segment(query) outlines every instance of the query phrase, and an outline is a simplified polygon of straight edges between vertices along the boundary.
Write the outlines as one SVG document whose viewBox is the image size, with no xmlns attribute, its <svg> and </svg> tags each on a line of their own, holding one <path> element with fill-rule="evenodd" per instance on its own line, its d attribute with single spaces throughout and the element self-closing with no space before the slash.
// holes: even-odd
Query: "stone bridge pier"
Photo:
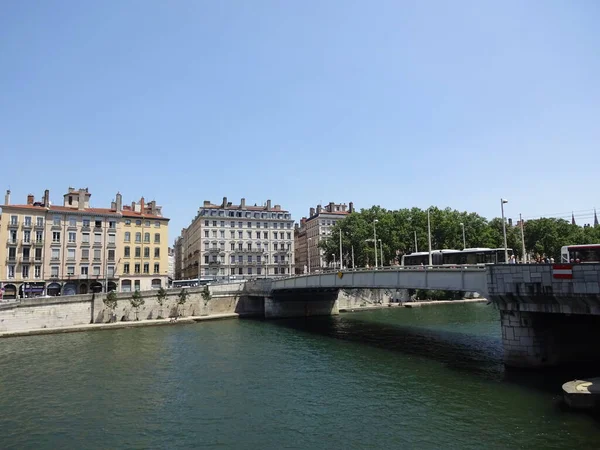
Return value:
<svg viewBox="0 0 600 450">
<path fill-rule="evenodd" d="M 592 264 L 574 265 L 507 265 L 489 266 L 488 271 L 488 297 L 500 311 L 505 364 L 510 367 L 539 368 L 575 363 L 600 363 L 600 265 Z"/>
<path fill-rule="evenodd" d="M 321 291 L 311 290 L 299 290 L 292 292 L 272 292 L 264 301 L 264 314 L 266 319 L 301 317 L 322 316 L 335 315 L 339 314 L 338 303 L 338 289 Z"/>
</svg>

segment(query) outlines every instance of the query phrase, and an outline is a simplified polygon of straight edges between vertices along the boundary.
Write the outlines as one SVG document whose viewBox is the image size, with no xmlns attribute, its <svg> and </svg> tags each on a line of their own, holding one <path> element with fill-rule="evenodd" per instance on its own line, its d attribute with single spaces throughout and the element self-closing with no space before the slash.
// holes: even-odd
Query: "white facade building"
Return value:
<svg viewBox="0 0 600 450">
<path fill-rule="evenodd" d="M 262 206 L 247 206 L 243 197 L 239 205 L 234 205 L 224 197 L 220 205 L 205 201 L 190 226 L 182 231 L 183 272 L 186 278 L 214 278 L 233 276 L 255 277 L 288 275 L 294 273 L 293 220 L 289 212 L 282 209 L 280 205 L 271 206 L 270 199 Z"/>
</svg>

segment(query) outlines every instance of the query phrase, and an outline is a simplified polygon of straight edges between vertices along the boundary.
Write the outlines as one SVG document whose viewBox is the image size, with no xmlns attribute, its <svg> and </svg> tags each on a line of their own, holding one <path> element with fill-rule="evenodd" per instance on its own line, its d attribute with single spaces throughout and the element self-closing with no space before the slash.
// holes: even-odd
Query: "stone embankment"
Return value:
<svg viewBox="0 0 600 450">
<path fill-rule="evenodd" d="M 156 297 L 157 291 L 147 291 L 140 293 L 145 303 L 136 310 L 131 305 L 131 293 L 117 293 L 117 305 L 114 311 L 115 323 L 108 323 L 113 312 L 104 303 L 105 294 L 92 294 L 62 297 L 53 297 L 26 299 L 16 302 L 0 303 L 0 335 L 11 335 L 33 330 L 48 330 L 53 329 L 62 330 L 72 327 L 99 325 L 112 327 L 122 324 L 129 326 L 136 324 L 164 323 L 158 318 L 166 318 L 167 324 L 170 317 L 179 316 L 179 322 L 182 318 L 215 317 L 226 315 L 237 316 L 263 315 L 264 303 L 262 298 L 246 295 L 243 283 L 210 286 L 211 299 L 205 300 L 202 296 L 203 288 L 187 288 L 188 296 L 185 304 L 177 305 L 180 289 L 169 289 L 163 307 L 159 305 Z"/>
<path fill-rule="evenodd" d="M 67 326 L 52 328 L 41 328 L 18 331 L 13 331 L 0 333 L 0 338 L 11 337 L 35 335 L 52 334 L 68 333 L 86 331 L 94 331 L 147 326 L 159 326 L 174 325 L 191 324 L 203 321 L 236 318 L 240 317 L 240 314 L 234 313 L 226 313 L 222 314 L 214 314 L 206 316 L 200 316 L 182 317 L 175 319 L 171 318 L 165 319 L 154 319 L 126 322 L 98 323 L 81 325 Z"/>
</svg>

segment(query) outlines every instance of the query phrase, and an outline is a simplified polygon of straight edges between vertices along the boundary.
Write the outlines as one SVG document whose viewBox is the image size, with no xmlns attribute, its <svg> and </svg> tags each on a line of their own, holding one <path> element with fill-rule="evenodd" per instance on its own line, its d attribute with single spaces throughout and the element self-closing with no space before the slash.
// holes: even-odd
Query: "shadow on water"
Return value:
<svg viewBox="0 0 600 450">
<path fill-rule="evenodd" d="M 506 368 L 503 363 L 503 354 L 502 343 L 499 338 L 445 330 L 400 324 L 380 323 L 344 315 L 338 316 L 269 320 L 264 323 L 333 339 L 360 344 L 417 358 L 422 358 L 442 363 L 449 369 L 480 378 L 492 382 L 507 382 L 534 390 L 539 390 L 549 394 L 557 395 L 562 393 L 561 387 L 564 382 L 577 378 L 600 376 L 600 364 L 571 365 L 567 366 L 540 370 L 530 370 Z"/>
</svg>

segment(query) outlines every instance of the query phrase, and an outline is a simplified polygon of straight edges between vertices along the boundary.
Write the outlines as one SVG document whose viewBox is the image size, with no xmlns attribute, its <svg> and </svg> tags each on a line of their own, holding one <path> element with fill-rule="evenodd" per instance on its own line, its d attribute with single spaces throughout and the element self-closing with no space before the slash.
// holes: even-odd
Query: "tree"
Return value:
<svg viewBox="0 0 600 450">
<path fill-rule="evenodd" d="M 206 284 L 201 294 L 204 301 L 204 305 L 206 306 L 211 299 L 212 297 L 209 287 Z"/>
<path fill-rule="evenodd" d="M 160 319 L 164 318 L 162 316 L 164 303 L 167 297 L 167 293 L 165 289 L 161 286 L 157 293 L 157 302 L 159 306 L 159 314 L 157 318 Z"/>
<path fill-rule="evenodd" d="M 178 304 L 177 311 L 177 316 L 179 316 L 179 306 L 183 306 L 187 301 L 188 295 L 188 293 L 186 289 L 182 288 L 181 292 L 178 295 L 177 306 Z"/>
<path fill-rule="evenodd" d="M 139 311 L 139 307 L 143 305 L 145 302 L 144 298 L 142 296 L 138 290 L 135 290 L 130 300 L 131 306 L 135 309 L 136 315 L 136 321 L 139 320 L 138 315 Z"/>
<path fill-rule="evenodd" d="M 103 302 L 107 308 L 109 308 L 111 312 L 111 317 L 110 315 L 109 322 L 110 322 L 114 321 L 115 317 L 115 312 L 114 312 L 116 308 L 118 303 L 117 300 L 117 296 L 115 292 L 116 291 L 111 291 L 104 297 Z"/>
</svg>

